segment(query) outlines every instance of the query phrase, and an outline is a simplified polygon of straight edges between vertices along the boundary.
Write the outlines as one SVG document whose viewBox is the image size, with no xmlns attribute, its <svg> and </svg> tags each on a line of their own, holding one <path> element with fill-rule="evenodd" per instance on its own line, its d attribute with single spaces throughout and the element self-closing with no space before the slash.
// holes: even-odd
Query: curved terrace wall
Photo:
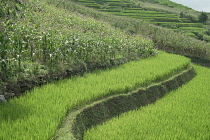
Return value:
<svg viewBox="0 0 210 140">
<path fill-rule="evenodd" d="M 192 66 L 191 66 L 186 69 L 175 75 L 166 80 L 162 81 L 158 83 L 154 83 L 146 87 L 142 87 L 126 94 L 115 95 L 99 101 L 97 101 L 80 109 L 70 112 L 64 122 L 64 126 L 57 131 L 62 133 L 55 137 L 55 139 L 69 139 L 82 140 L 84 135 L 84 132 L 88 129 L 89 129 L 93 126 L 97 125 L 106 121 L 106 120 L 119 115 L 123 113 L 134 109 L 138 109 L 139 107 L 147 105 L 153 103 L 158 99 L 163 97 L 166 94 L 173 90 L 177 89 L 183 85 L 184 84 L 188 82 L 196 75 L 194 70 Z"/>
</svg>

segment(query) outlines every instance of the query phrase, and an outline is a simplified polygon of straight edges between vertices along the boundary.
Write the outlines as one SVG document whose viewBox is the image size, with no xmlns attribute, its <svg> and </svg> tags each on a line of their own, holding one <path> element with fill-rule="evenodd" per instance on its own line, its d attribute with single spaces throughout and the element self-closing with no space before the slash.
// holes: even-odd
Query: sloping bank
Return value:
<svg viewBox="0 0 210 140">
<path fill-rule="evenodd" d="M 93 126 L 100 124 L 111 118 L 119 115 L 125 112 L 153 103 L 157 100 L 162 97 L 166 94 L 173 90 L 176 90 L 184 84 L 188 82 L 195 76 L 195 72 L 192 66 L 189 66 L 178 72 L 172 76 L 168 77 L 161 81 L 153 83 L 149 85 L 141 87 L 129 92 L 122 94 L 114 95 L 106 98 L 99 101 L 96 101 L 90 104 L 70 112 L 65 119 L 63 124 L 56 134 L 55 139 L 60 140 L 64 140 L 68 139 L 75 140 L 83 140 L 84 132 L 89 129 Z"/>
</svg>

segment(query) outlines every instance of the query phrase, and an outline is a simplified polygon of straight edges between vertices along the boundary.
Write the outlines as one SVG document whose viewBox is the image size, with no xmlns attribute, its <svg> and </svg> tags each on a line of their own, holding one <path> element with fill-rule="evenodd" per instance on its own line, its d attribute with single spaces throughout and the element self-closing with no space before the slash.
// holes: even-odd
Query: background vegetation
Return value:
<svg viewBox="0 0 210 140">
<path fill-rule="evenodd" d="M 126 30 L 134 34 L 140 34 L 144 36 L 149 37 L 153 40 L 157 47 L 166 51 L 183 55 L 191 56 L 205 59 L 209 59 L 209 43 L 195 39 L 191 37 L 189 37 L 179 32 L 175 32 L 171 30 L 153 25 L 148 23 L 147 21 L 144 21 L 137 19 L 119 16 L 116 16 L 93 10 L 89 8 L 84 8 L 84 7 L 71 2 L 72 1 L 64 1 L 60 2 L 56 1 L 50 1 L 50 3 L 58 6 L 59 7 L 65 7 L 67 10 L 71 11 L 75 11 L 84 15 L 93 17 L 96 19 L 105 21 L 110 23 L 112 26 Z"/>
<path fill-rule="evenodd" d="M 146 1 L 128 0 L 124 1 L 114 0 L 105 0 L 101 1 L 95 0 L 90 1 L 88 0 L 77 0 L 77 2 L 88 7 L 94 8 L 100 11 L 103 11 L 108 13 L 125 17 L 130 17 L 144 20 L 148 21 L 153 24 L 160 26 L 165 27 L 174 31 L 180 32 L 187 35 L 194 37 L 200 40 L 203 40 L 209 42 L 208 26 L 206 24 L 205 26 L 207 14 L 203 12 L 201 12 L 201 13 L 183 5 L 172 2 L 168 0 L 156 0 Z M 179 27 L 189 27 L 190 25 L 191 29 L 189 30 L 184 30 Z M 200 27 L 199 29 L 196 27 Z"/>
</svg>

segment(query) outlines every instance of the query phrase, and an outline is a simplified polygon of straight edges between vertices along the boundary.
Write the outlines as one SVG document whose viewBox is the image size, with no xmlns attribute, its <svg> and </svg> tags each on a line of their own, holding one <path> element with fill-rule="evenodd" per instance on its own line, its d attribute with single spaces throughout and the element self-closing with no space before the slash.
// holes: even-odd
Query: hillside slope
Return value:
<svg viewBox="0 0 210 140">
<path fill-rule="evenodd" d="M 40 85 L 55 80 L 94 70 L 100 68 L 105 68 L 123 63 L 132 59 L 149 57 L 155 53 L 154 45 L 152 41 L 136 35 L 131 35 L 127 32 L 113 27 L 108 23 L 102 21 L 98 21 L 90 17 L 69 11 L 63 8 L 58 8 L 54 5 L 49 4 L 48 1 L 42 1 L 28 0 L 30 1 L 12 0 L 10 1 L 4 0 L 1 2 L 1 8 L 0 39 L 0 88 L 0 94 L 14 93 L 5 96 L 18 95 L 27 89 L 31 89 L 35 85 Z"/>
<path fill-rule="evenodd" d="M 0 104 L 0 131 L 1 129 L 0 138 L 2 140 L 49 140 L 53 138 L 57 129 L 61 126 L 62 121 L 68 112 L 94 101 L 115 95 L 126 93 L 132 90 L 140 87 L 149 85 L 154 82 L 158 82 L 167 79 L 183 70 L 187 69 L 191 66 L 190 60 L 182 56 L 160 52 L 159 55 L 145 59 L 133 61 L 114 68 L 103 70 L 99 70 L 92 73 L 87 73 L 82 76 L 76 76 L 73 78 L 62 80 L 36 88 L 29 92 L 24 96 L 10 100 L 8 103 Z M 168 90 L 178 88 L 177 86 L 172 86 L 169 82 L 169 86 Z M 190 80 L 193 76 L 190 78 L 185 78 Z M 180 84 L 183 83 L 181 79 Z"/>
<path fill-rule="evenodd" d="M 184 34 L 194 37 L 200 40 L 204 40 L 208 42 L 210 41 L 210 37 L 208 33 L 208 30 L 206 25 L 202 23 L 199 23 L 198 17 L 201 13 L 190 8 L 174 2 L 167 0 L 152 0 L 148 1 L 140 0 L 142 1 L 134 0 L 104 0 L 100 1 L 96 0 L 77 0 L 77 2 L 88 7 L 89 7 L 112 14 L 121 16 L 126 17 L 130 17 L 144 20 L 148 21 L 153 24 L 160 26 L 165 27 L 174 31 L 183 33 Z"/>
<path fill-rule="evenodd" d="M 104 21 L 108 22 L 113 26 L 127 31 L 133 34 L 140 34 L 146 37 L 148 37 L 152 39 L 155 44 L 157 48 L 164 50 L 168 52 L 179 54 L 192 57 L 210 60 L 210 43 L 203 41 L 198 40 L 192 37 L 187 36 L 179 32 L 175 32 L 175 31 L 150 24 L 148 21 L 132 18 L 120 16 L 118 16 L 99 11 L 92 8 L 88 8 L 78 4 L 71 1 L 65 0 L 61 1 L 54 0 L 50 1 L 50 3 L 57 6 L 57 7 L 64 8 L 69 11 L 77 12 L 78 13 L 95 18 L 95 19 Z"/>
</svg>

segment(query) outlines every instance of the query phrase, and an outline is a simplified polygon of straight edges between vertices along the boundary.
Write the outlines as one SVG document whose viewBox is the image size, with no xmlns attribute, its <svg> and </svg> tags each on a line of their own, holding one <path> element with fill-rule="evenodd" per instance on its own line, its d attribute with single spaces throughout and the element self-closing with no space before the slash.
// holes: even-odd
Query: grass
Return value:
<svg viewBox="0 0 210 140">
<path fill-rule="evenodd" d="M 158 81 L 166 78 L 180 70 L 187 67 L 190 63 L 190 60 L 181 56 L 159 52 L 159 55 L 149 58 L 128 63 L 115 68 L 104 71 L 98 71 L 91 74 L 86 74 L 81 77 L 76 77 L 64 80 L 43 86 L 39 88 L 36 88 L 24 96 L 9 101 L 8 103 L 0 105 L 0 116 L 1 120 L 0 127 L 1 131 L 0 135 L 0 139 L 7 140 L 27 140 L 31 139 L 36 140 L 45 140 L 50 139 L 53 137 L 56 130 L 68 111 L 74 108 L 87 103 L 90 101 L 98 99 L 112 94 L 123 93 L 141 85 L 149 84 L 154 81 Z"/>
<path fill-rule="evenodd" d="M 197 73 L 197 76 L 191 81 L 187 84 L 177 90 L 172 92 L 165 97 L 153 104 L 141 108 L 137 110 L 126 113 L 110 120 L 103 124 L 92 129 L 86 133 L 84 139 L 87 140 L 114 140 L 119 139 L 123 140 L 130 139 L 159 140 L 164 140 L 169 139 L 173 140 L 177 139 L 184 140 L 188 139 L 195 140 L 199 139 L 205 140 L 209 139 L 210 135 L 209 133 L 210 129 L 210 116 L 209 103 L 210 95 L 209 93 L 210 89 L 209 85 L 210 81 L 209 77 L 210 75 L 210 69 L 199 66 L 194 66 Z"/>
</svg>

